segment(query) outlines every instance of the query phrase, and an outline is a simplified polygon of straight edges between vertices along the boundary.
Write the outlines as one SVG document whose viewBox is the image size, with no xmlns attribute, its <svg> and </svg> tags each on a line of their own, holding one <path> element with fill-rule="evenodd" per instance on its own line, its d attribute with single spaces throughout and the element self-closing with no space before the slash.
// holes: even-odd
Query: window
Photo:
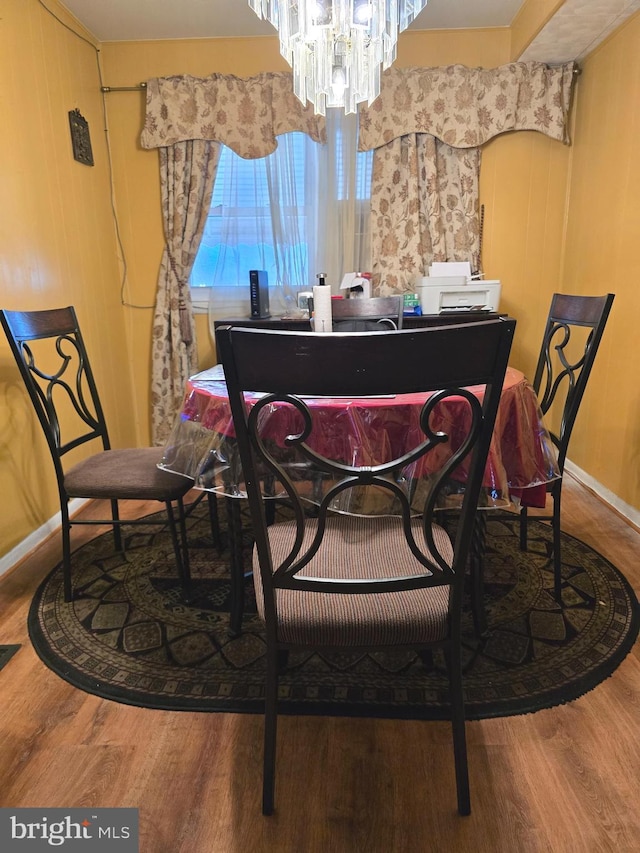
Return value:
<svg viewBox="0 0 640 853">
<path fill-rule="evenodd" d="M 211 205 L 202 240 L 190 278 L 192 288 L 214 288 L 219 295 L 231 288 L 240 288 L 244 299 L 251 269 L 266 269 L 270 287 L 292 292 L 312 286 L 318 272 L 326 272 L 330 282 L 339 282 L 344 272 L 368 268 L 368 221 L 372 152 L 356 153 L 356 117 L 340 115 L 327 119 L 327 146 L 319 145 L 300 132 L 279 137 L 277 150 L 268 157 L 256 160 L 244 160 L 226 147 L 222 148 L 214 185 Z M 345 229 L 352 231 L 345 239 Z"/>
<path fill-rule="evenodd" d="M 270 282 L 275 284 L 278 280 L 274 247 L 274 230 L 272 222 L 267 159 L 245 160 L 223 145 L 216 175 L 211 204 L 201 244 L 191 275 L 191 286 L 224 286 L 247 285 L 249 269 L 266 269 Z M 305 202 L 305 180 L 304 135 L 297 133 L 292 135 L 291 148 L 294 155 L 293 169 L 297 190 L 295 209 L 283 212 L 288 216 L 293 215 L 299 216 L 301 233 L 307 233 L 306 222 L 308 214 Z M 308 262 L 308 244 L 297 247 Z"/>
</svg>

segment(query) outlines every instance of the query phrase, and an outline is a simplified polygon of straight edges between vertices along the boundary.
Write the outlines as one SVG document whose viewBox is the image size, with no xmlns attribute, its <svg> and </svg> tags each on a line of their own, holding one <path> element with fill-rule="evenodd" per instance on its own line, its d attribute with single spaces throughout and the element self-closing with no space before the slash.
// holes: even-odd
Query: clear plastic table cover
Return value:
<svg viewBox="0 0 640 853">
<path fill-rule="evenodd" d="M 514 499 L 530 506 L 545 506 L 546 484 L 559 477 L 556 450 L 546 429 L 535 392 L 521 372 L 508 367 L 484 477 L 480 507 L 507 507 Z M 246 495 L 222 366 L 218 365 L 189 379 L 183 403 L 164 450 L 160 467 L 193 479 L 195 487 L 239 499 Z M 420 442 L 423 435 L 418 422 L 427 393 L 370 398 L 306 398 L 306 402 L 314 411 L 314 429 L 307 441 L 315 451 L 350 464 L 375 465 L 397 458 Z M 268 404 L 261 415 L 261 431 L 274 455 L 314 502 L 318 502 L 331 481 L 292 448 L 284 446 L 284 437 L 300 430 L 301 416 L 290 404 Z M 413 463 L 398 472 L 396 482 L 400 484 L 417 512 L 421 508 L 434 466 L 441 466 L 464 427 L 467 405 L 461 397 L 450 397 L 437 405 L 432 426 L 449 434 L 449 441 L 429 456 L 430 462 Z M 359 514 L 397 514 L 397 498 L 377 486 L 344 491 L 332 505 L 333 510 Z M 455 506 L 464 490 L 465 474 L 464 469 L 454 471 L 440 505 Z M 282 496 L 282 486 L 266 475 L 263 484 L 265 497 Z M 478 386 L 471 390 L 481 399 L 485 386 Z M 247 404 L 252 405 L 261 395 L 247 395 Z"/>
</svg>

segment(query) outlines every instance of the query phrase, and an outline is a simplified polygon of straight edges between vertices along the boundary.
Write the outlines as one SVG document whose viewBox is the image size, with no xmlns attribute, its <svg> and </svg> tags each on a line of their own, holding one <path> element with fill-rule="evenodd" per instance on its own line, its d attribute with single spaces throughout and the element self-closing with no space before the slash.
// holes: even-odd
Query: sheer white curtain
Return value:
<svg viewBox="0 0 640 853">
<path fill-rule="evenodd" d="M 288 314 L 296 308 L 296 292 L 312 285 L 316 272 L 322 272 L 318 267 L 321 256 L 320 245 L 318 197 L 319 169 L 321 153 L 326 146 L 319 145 L 303 134 L 289 134 L 279 137 L 277 150 L 265 160 L 270 205 L 277 287 L 270 290 L 271 313 Z"/>
<path fill-rule="evenodd" d="M 318 173 L 321 177 L 317 186 L 319 214 L 319 243 L 322 248 L 321 261 L 328 279 L 336 293 L 345 272 L 369 271 L 371 267 L 369 221 L 371 168 L 373 152 L 357 153 L 358 120 L 355 114 L 346 115 L 340 109 L 328 109 L 327 114 L 327 146 L 315 146 L 320 149 Z"/>
<path fill-rule="evenodd" d="M 226 150 L 218 174 L 223 183 L 215 185 L 212 210 L 203 240 L 205 246 L 220 242 L 210 294 L 209 313 L 211 329 L 214 320 L 226 316 L 245 316 L 248 312 L 248 268 L 266 269 L 269 274 L 271 311 L 276 317 L 295 309 L 297 290 L 313 287 L 318 273 L 325 272 L 336 294 L 345 271 L 370 270 L 369 203 L 372 151 L 357 155 L 357 117 L 338 110 L 327 110 L 327 145 L 320 145 L 301 133 L 279 135 L 277 151 L 264 158 L 240 163 L 238 156 Z M 215 209 L 217 200 L 222 200 L 219 212 Z"/>
<path fill-rule="evenodd" d="M 267 159 L 244 160 L 227 148 L 223 148 L 220 171 L 217 176 L 210 210 L 200 248 L 201 253 L 206 253 L 207 259 L 200 277 L 210 288 L 209 314 L 220 316 L 242 316 L 248 312 L 248 270 L 253 269 L 266 269 L 271 271 L 273 266 L 273 234 L 268 214 L 270 203 L 265 177 Z M 246 282 L 246 287 L 238 286 L 242 282 Z"/>
<path fill-rule="evenodd" d="M 315 284 L 317 273 L 325 273 L 335 293 L 345 272 L 370 270 L 370 249 L 369 226 L 371 165 L 373 152 L 357 155 L 357 115 L 345 115 L 340 109 L 327 110 L 327 145 L 320 145 L 300 133 L 294 149 L 294 135 L 281 136 L 275 153 L 266 158 L 278 283 L 282 288 L 285 310 L 292 306 L 292 293 Z M 304 146 L 304 170 L 299 169 L 299 144 Z"/>
</svg>

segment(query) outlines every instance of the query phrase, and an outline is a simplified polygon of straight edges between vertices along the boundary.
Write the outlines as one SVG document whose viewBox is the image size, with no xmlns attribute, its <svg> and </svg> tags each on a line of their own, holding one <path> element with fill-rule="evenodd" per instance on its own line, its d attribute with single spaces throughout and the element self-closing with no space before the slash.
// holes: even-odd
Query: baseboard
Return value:
<svg viewBox="0 0 640 853">
<path fill-rule="evenodd" d="M 566 460 L 565 467 L 565 471 L 569 472 L 575 479 L 587 488 L 604 503 L 636 529 L 640 532 L 640 511 L 634 507 L 625 503 L 616 495 L 601 484 L 590 475 L 568 460 Z"/>
<path fill-rule="evenodd" d="M 42 544 L 54 533 L 61 529 L 61 513 L 58 512 L 44 524 L 24 539 L 14 548 L 0 559 L 0 577 L 15 566 Z M 82 499 L 78 498 L 69 502 L 69 511 L 72 516 L 90 501 L 88 499 Z"/>
</svg>

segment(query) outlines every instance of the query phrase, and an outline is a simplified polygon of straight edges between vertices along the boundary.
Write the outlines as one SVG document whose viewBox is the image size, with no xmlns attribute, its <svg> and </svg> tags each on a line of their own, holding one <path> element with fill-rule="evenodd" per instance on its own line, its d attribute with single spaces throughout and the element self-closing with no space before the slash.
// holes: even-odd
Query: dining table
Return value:
<svg viewBox="0 0 640 853">
<path fill-rule="evenodd" d="M 181 407 L 163 451 L 159 467 L 192 479 L 195 488 L 226 499 L 232 574 L 239 585 L 245 576 L 242 554 L 243 531 L 239 504 L 246 494 L 222 365 L 216 365 L 189 378 Z M 481 489 L 479 509 L 488 510 L 524 505 L 531 507 L 545 507 L 548 484 L 560 476 L 556 450 L 547 430 L 535 391 L 522 372 L 511 366 L 507 369 Z M 354 465 L 375 465 L 400 457 L 421 440 L 420 414 L 429 393 L 365 397 L 319 397 L 304 400 L 314 411 L 314 431 L 307 440 L 314 450 Z M 289 475 L 304 483 L 310 505 L 320 502 L 331 481 L 286 443 L 285 437 L 300 430 L 299 413 L 292 405 L 277 400 L 263 408 L 261 428 L 264 439 L 271 442 L 273 454 Z M 441 467 L 463 436 L 467 407 L 462 397 L 450 397 L 438 404 L 432 415 L 432 428 L 446 432 L 450 440 L 438 447 L 434 464 Z M 342 492 L 330 506 L 334 512 L 387 515 L 400 513 L 397 499 L 385 489 L 371 488 Z M 417 512 L 430 484 L 433 471 L 424 459 L 396 471 L 396 480 Z M 455 509 L 464 493 L 465 475 L 464 466 L 452 475 L 440 499 L 442 509 Z M 268 471 L 262 479 L 266 506 L 283 497 L 285 493 Z M 249 407 L 263 395 L 257 392 L 244 395 Z M 232 615 L 232 633 L 237 633 L 242 616 Z M 470 389 L 481 401 L 485 386 Z"/>
</svg>

